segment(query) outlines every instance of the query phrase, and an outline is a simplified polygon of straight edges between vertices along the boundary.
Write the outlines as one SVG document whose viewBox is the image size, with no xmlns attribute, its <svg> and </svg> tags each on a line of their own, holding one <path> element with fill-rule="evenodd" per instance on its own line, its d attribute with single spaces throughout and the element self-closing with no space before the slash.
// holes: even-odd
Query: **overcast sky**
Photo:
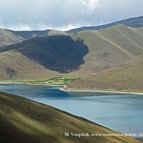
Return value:
<svg viewBox="0 0 143 143">
<path fill-rule="evenodd" d="M 62 29 L 69 29 L 75 27 L 94 25 L 98 25 L 107 23 L 122 19 L 124 19 L 132 17 L 143 16 L 143 0 L 0 0 L 0 26 L 1 28 L 5 28 L 17 30 L 22 30 L 45 29 L 49 28 Z"/>
</svg>

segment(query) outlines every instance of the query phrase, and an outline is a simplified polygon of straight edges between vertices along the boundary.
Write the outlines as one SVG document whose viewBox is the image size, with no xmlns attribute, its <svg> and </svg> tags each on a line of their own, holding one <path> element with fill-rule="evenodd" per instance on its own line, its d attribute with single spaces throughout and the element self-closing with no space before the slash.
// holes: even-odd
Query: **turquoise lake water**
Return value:
<svg viewBox="0 0 143 143">
<path fill-rule="evenodd" d="M 143 133 L 143 96 L 139 95 L 126 95 L 120 94 L 98 93 L 69 93 L 62 91 L 59 90 L 59 87 L 51 87 L 39 86 L 19 85 L 0 85 L 0 91 L 1 91 L 14 94 L 21 96 L 52 106 L 71 113 L 75 115 L 80 116 L 87 119 L 107 127 L 112 129 L 115 130 L 126 133 L 132 133 L 134 134 Z"/>
</svg>

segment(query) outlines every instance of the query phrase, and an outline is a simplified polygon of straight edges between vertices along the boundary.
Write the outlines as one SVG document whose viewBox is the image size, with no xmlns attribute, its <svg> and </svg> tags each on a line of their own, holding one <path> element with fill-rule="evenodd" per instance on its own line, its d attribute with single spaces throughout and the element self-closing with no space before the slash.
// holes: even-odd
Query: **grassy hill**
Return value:
<svg viewBox="0 0 143 143">
<path fill-rule="evenodd" d="M 20 79 L 38 79 L 50 77 L 57 75 L 57 73 L 56 72 L 52 72 L 49 70 L 44 68 L 43 66 L 28 58 L 19 53 L 15 52 L 12 52 L 8 51 L 10 52 L 5 52 L 1 54 L 0 55 L 0 80 Z"/>
<path fill-rule="evenodd" d="M 27 40 L 17 44 L 4 47 L 0 48 L 0 80 L 11 79 L 24 79 L 41 78 L 50 77 L 51 75 L 56 76 L 62 75 L 83 76 L 93 75 L 104 70 L 123 64 L 135 58 L 143 53 L 143 28 L 130 28 L 126 26 L 122 25 L 118 25 L 109 28 L 97 31 L 91 30 L 93 31 L 83 31 L 75 34 L 69 35 L 55 35 L 38 37 Z"/>
<path fill-rule="evenodd" d="M 139 141 L 129 137 L 98 137 L 76 137 L 68 136 L 70 137 L 65 137 L 65 132 L 84 133 L 98 133 L 102 134 L 117 133 L 109 129 L 79 117 L 77 117 L 67 113 L 48 106 L 31 101 L 24 98 L 6 94 L 2 93 L 0 93 L 0 142 L 5 143 L 126 143 L 139 143 Z"/>
<path fill-rule="evenodd" d="M 106 70 L 95 75 L 82 80 L 76 81 L 73 83 L 68 85 L 69 88 L 82 89 L 92 89 L 107 90 L 111 90 L 128 91 L 132 91 L 143 92 L 143 72 L 143 56 L 140 56 L 127 63 L 117 67 L 115 67 L 111 69 Z"/>
<path fill-rule="evenodd" d="M 143 53 L 143 41 L 142 43 L 143 37 L 143 28 L 130 28 L 123 25 L 118 25 L 113 27 L 106 29 L 98 31 L 83 31 L 73 35 L 73 38 L 79 38 L 83 39 L 84 43 L 88 48 L 89 52 L 88 53 L 84 58 L 85 64 L 81 65 L 80 68 L 80 73 L 85 73 L 85 75 L 91 75 L 101 71 L 105 69 L 110 68 L 114 66 L 119 65 L 126 62 Z"/>
<path fill-rule="evenodd" d="M 124 20 L 122 20 L 112 23 L 104 25 L 98 26 L 83 27 L 69 30 L 70 31 L 61 31 L 49 29 L 45 30 L 41 30 L 25 31 L 16 31 L 5 29 L 1 29 L 0 27 L 0 47 L 6 46 L 9 45 L 18 43 L 24 40 L 27 40 L 36 37 L 46 36 L 53 35 L 65 35 L 79 32 L 87 30 L 100 30 L 112 27 L 120 24 L 124 24 L 126 26 L 132 27 L 136 28 L 143 27 L 143 16 L 139 16 L 141 17 L 132 18 Z"/>
<path fill-rule="evenodd" d="M 19 37 L 9 30 L 4 29 L 0 29 L 0 47 L 1 47 L 13 44 L 17 43 L 22 41 L 24 39 L 21 37 Z"/>
<path fill-rule="evenodd" d="M 66 35 L 66 33 L 62 31 L 52 30 L 45 30 L 41 31 L 43 30 L 39 31 L 41 30 L 37 31 L 39 30 L 35 31 L 15 31 L 4 29 L 0 29 L 0 47 L 1 47 L 14 44 L 18 43 L 22 41 L 30 39 L 36 37 L 46 36 L 53 35 Z"/>
<path fill-rule="evenodd" d="M 49 36 L 45 37 L 36 38 L 14 45 L 13 45 L 6 47 L 0 49 L 0 79 L 19 79 L 23 78 L 26 79 L 30 78 L 32 79 L 36 77 L 37 78 L 48 77 L 46 76 L 51 77 L 51 74 L 56 75 L 64 73 L 68 73 L 79 68 L 80 65 L 84 63 L 83 58 L 86 53 L 88 53 L 88 48 L 83 44 L 82 40 L 74 40 L 69 36 Z"/>
<path fill-rule="evenodd" d="M 24 56 L 29 58 L 43 66 L 47 69 L 54 71 L 60 72 L 61 73 L 65 73 L 70 72 L 77 69 L 80 65 L 84 63 L 83 58 L 88 52 L 88 48 L 84 44 L 82 40 L 74 40 L 69 36 L 63 36 L 59 35 L 61 36 L 51 36 L 36 38 L 27 41 L 16 45 L 10 46 L 9 47 L 14 50 L 13 51 L 23 54 Z"/>
</svg>

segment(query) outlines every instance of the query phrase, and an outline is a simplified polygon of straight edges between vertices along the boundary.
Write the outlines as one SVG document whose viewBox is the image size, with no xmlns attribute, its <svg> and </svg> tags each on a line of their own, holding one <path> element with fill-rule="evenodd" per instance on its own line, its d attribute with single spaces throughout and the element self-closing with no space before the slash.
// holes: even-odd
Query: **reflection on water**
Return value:
<svg viewBox="0 0 143 143">
<path fill-rule="evenodd" d="M 71 113 L 76 115 L 81 116 L 95 122 L 115 130 L 127 133 L 139 133 L 143 132 L 143 96 L 133 95 L 119 95 L 104 93 L 105 94 L 99 93 L 69 93 L 62 91 L 59 90 L 58 87 L 33 86 L 26 85 L 0 85 L 0 91 L 5 91 L 5 92 L 23 96 L 30 99 L 43 103 L 53 106 L 60 109 Z"/>
</svg>

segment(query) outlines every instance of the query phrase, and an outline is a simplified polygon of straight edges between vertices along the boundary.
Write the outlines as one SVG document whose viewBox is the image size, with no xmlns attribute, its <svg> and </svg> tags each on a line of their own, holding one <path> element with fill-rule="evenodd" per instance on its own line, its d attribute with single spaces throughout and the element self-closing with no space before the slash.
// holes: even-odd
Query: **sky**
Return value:
<svg viewBox="0 0 143 143">
<path fill-rule="evenodd" d="M 52 28 L 53 29 L 66 30 L 71 29 L 76 27 L 96 25 L 100 25 L 105 24 L 119 20 L 134 17 L 143 16 L 143 0 L 0 0 L 0 28 L 3 28 L 17 30 L 36 30 L 48 29 Z"/>
</svg>

